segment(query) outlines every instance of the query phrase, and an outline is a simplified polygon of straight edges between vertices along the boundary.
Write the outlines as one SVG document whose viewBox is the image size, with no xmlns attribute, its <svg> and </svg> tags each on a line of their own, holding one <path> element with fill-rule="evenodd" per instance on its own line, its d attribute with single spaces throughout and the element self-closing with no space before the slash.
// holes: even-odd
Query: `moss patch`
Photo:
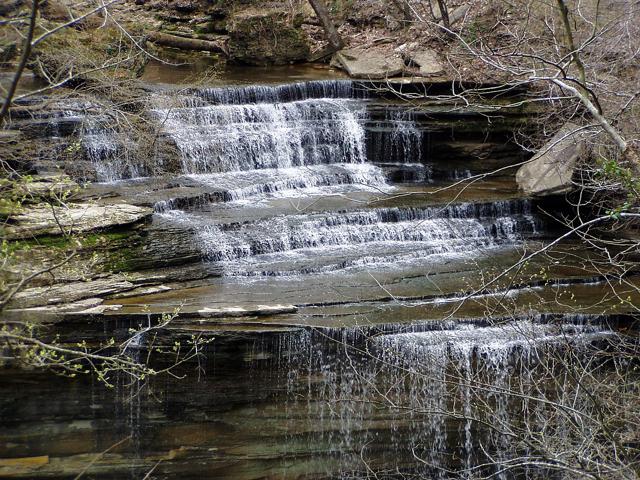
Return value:
<svg viewBox="0 0 640 480">
<path fill-rule="evenodd" d="M 80 250 L 109 249 L 118 248 L 121 242 L 125 240 L 130 240 L 134 236 L 138 236 L 133 232 L 127 231 L 111 232 L 94 233 L 82 236 L 75 236 L 71 238 L 59 235 L 51 236 L 46 235 L 30 239 L 20 240 L 8 242 L 9 252 L 16 252 L 27 251 L 36 248 L 42 249 L 71 250 L 76 248 Z"/>
</svg>

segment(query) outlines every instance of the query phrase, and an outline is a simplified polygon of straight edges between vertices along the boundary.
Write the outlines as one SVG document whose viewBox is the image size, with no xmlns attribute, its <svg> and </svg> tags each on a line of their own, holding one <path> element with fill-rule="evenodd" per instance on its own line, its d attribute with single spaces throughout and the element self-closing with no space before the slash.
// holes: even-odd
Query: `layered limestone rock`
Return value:
<svg viewBox="0 0 640 480">
<path fill-rule="evenodd" d="M 145 221 L 151 217 L 153 210 L 124 203 L 101 205 L 85 203 L 79 203 L 55 207 L 50 205 L 42 204 L 26 209 L 18 214 L 12 216 L 8 225 L 4 227 L 5 238 L 11 240 L 34 237 L 41 235 L 55 235 L 86 232 L 96 230 L 126 226 Z"/>
</svg>

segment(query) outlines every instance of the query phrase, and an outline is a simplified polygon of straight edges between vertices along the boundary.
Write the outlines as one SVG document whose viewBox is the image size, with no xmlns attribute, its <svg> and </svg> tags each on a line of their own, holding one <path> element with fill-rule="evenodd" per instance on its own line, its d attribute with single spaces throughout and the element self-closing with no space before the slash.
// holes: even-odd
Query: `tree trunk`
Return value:
<svg viewBox="0 0 640 480">
<path fill-rule="evenodd" d="M 344 47 L 344 43 L 337 30 L 333 22 L 323 1 L 324 0 L 308 0 L 314 10 L 320 21 L 327 35 L 330 44 L 335 50 L 339 50 Z"/>
<path fill-rule="evenodd" d="M 221 41 L 214 41 L 190 38 L 173 35 L 160 32 L 151 32 L 148 37 L 150 41 L 157 44 L 180 49 L 207 51 L 217 53 L 228 54 L 225 44 Z"/>
<path fill-rule="evenodd" d="M 34 35 L 39 4 L 38 0 L 32 0 L 30 15 L 29 20 L 29 25 L 27 33 L 25 37 L 22 53 L 19 63 L 7 92 L 5 99 L 0 110 L 0 126 L 4 125 L 4 120 L 8 113 L 10 107 L 13 101 L 13 97 L 17 89 L 18 84 L 31 54 L 32 46 L 32 42 Z"/>
<path fill-rule="evenodd" d="M 585 69 L 580 56 L 576 48 L 573 33 L 569 16 L 569 10 L 564 0 L 557 0 L 557 5 L 559 10 L 564 32 L 565 42 L 565 46 L 571 56 L 572 60 L 576 67 L 578 72 L 578 77 L 580 81 L 580 88 L 583 94 L 589 97 L 590 93 L 587 89 Z M 597 103 L 598 110 L 602 113 L 602 110 Z"/>
<path fill-rule="evenodd" d="M 451 24 L 450 22 L 448 9 L 445 0 L 437 0 L 438 6 L 440 11 L 442 24 L 447 30 L 450 30 Z"/>
</svg>

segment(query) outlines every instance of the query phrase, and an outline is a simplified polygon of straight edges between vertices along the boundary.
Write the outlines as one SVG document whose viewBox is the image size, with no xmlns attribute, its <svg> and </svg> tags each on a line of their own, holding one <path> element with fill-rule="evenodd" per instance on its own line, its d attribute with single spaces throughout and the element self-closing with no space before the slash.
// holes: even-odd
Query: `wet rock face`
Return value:
<svg viewBox="0 0 640 480">
<path fill-rule="evenodd" d="M 278 10 L 267 11 L 258 9 L 236 13 L 228 26 L 229 30 L 229 57 L 232 62 L 254 65 L 281 65 L 293 62 L 305 61 L 309 55 L 310 49 L 307 37 L 297 26 L 295 21 L 288 18 L 285 12 Z"/>
</svg>

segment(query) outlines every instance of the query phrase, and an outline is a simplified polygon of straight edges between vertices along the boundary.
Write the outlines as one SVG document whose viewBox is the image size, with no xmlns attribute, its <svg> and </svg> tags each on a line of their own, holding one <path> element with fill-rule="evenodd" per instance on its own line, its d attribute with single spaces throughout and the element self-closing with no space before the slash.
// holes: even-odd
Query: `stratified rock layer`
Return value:
<svg viewBox="0 0 640 480">
<path fill-rule="evenodd" d="M 152 210 L 148 208 L 139 207 L 123 203 L 106 205 L 86 204 L 70 204 L 63 206 L 40 205 L 30 208 L 19 214 L 11 217 L 11 224 L 5 228 L 5 234 L 8 239 L 16 239 L 32 237 L 42 235 L 54 235 L 85 232 L 96 230 L 129 225 L 143 221 L 151 216 Z"/>
</svg>

